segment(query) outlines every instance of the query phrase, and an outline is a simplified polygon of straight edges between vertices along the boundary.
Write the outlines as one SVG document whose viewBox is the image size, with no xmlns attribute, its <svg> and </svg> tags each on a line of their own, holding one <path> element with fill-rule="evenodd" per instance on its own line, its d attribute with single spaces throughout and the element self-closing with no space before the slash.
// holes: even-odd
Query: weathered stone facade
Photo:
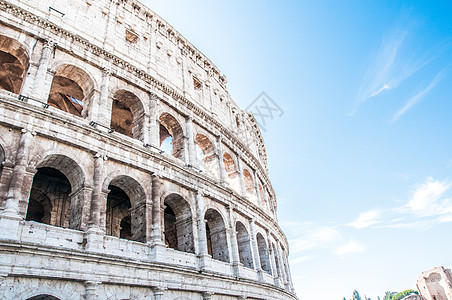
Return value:
<svg viewBox="0 0 452 300">
<path fill-rule="evenodd" d="M 226 90 L 226 79 L 210 61 L 158 15 L 134 0 L 0 0 L 0 208 L 0 299 L 295 299 L 288 262 L 288 243 L 276 220 L 276 197 L 268 177 L 265 147 L 257 125 L 252 115 L 239 109 Z"/>
<path fill-rule="evenodd" d="M 423 300 L 452 300 L 452 275 L 450 269 L 446 269 L 443 267 L 437 267 L 431 270 L 423 272 L 419 277 L 417 284 L 417 288 Z"/>
</svg>

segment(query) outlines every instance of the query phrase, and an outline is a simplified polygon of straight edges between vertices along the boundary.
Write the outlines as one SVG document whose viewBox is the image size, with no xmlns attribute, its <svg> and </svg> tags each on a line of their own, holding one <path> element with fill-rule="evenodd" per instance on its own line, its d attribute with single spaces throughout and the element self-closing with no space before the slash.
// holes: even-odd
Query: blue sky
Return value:
<svg viewBox="0 0 452 300">
<path fill-rule="evenodd" d="M 169 22 L 215 63 L 228 78 L 228 87 L 234 100 L 244 109 L 264 90 L 284 110 L 284 114 L 268 122 L 264 134 L 268 153 L 270 176 L 279 198 L 278 218 L 290 242 L 292 277 L 300 299 L 341 300 L 344 296 L 350 299 L 354 289 L 374 299 L 388 290 L 397 291 L 414 288 L 419 273 L 437 266 L 452 267 L 452 238 L 452 102 L 452 1 L 232 1 L 219 2 L 195 0 L 189 1 L 163 1 L 142 1 Z"/>
</svg>

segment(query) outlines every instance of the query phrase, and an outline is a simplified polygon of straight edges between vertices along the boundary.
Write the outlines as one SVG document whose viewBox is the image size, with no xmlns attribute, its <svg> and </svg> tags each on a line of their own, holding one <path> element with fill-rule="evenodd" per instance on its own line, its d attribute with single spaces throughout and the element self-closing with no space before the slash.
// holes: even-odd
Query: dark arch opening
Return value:
<svg viewBox="0 0 452 300">
<path fill-rule="evenodd" d="M 163 113 L 159 118 L 160 122 L 160 127 L 159 131 L 160 137 L 160 147 L 166 146 L 166 151 L 171 151 L 172 156 L 180 159 L 184 159 L 184 139 L 183 132 L 182 128 L 177 120 L 171 115 L 167 113 Z M 167 142 L 170 141 L 170 144 Z"/>
<path fill-rule="evenodd" d="M 206 228 L 206 234 L 208 250 L 210 255 L 215 259 L 225 262 L 230 262 L 229 257 L 226 229 L 224 221 L 222 217 L 219 212 L 213 209 L 208 209 L 205 214 Z"/>
<path fill-rule="evenodd" d="M 94 83 L 86 72 L 76 66 L 70 65 L 63 65 L 58 68 L 53 78 L 48 100 L 48 104 L 63 111 L 67 112 L 80 117 L 85 117 L 87 113 L 86 107 L 88 107 L 90 103 L 90 99 L 94 90 Z"/>
<path fill-rule="evenodd" d="M 260 233 L 257 234 L 257 238 L 258 250 L 260 259 L 261 267 L 264 271 L 271 275 L 272 275 L 270 262 L 268 252 L 268 248 L 264 238 Z"/>
<path fill-rule="evenodd" d="M 120 90 L 115 93 L 113 98 L 111 120 L 111 128 L 120 133 L 135 139 L 143 140 L 144 108 L 139 98 L 131 92 L 123 90 Z"/>
<path fill-rule="evenodd" d="M 59 298 L 46 294 L 42 294 L 40 295 L 35 296 L 25 299 L 28 300 L 60 300 Z"/>
<path fill-rule="evenodd" d="M 127 194 L 120 188 L 114 185 L 109 185 L 108 189 L 110 190 L 107 197 L 106 225 L 106 234 L 109 235 L 121 238 L 132 239 L 131 226 L 130 210 L 131 206 L 130 200 Z"/>
<path fill-rule="evenodd" d="M 27 55 L 24 47 L 17 41 L 8 37 L 0 35 L 0 88 L 14 93 L 19 94 L 23 83 L 24 76 L 28 67 L 29 63 L 29 59 Z"/>
<path fill-rule="evenodd" d="M 194 253 L 193 224 L 191 209 L 187 201 L 178 194 L 170 194 L 165 198 L 164 203 L 166 207 L 164 213 L 164 229 L 165 241 L 169 247 L 183 252 Z"/>
<path fill-rule="evenodd" d="M 245 227 L 241 222 L 237 222 L 236 225 L 237 245 L 238 243 L 239 256 L 240 262 L 246 267 L 250 268 L 254 268 L 254 266 L 252 254 L 250 237 Z"/>
<path fill-rule="evenodd" d="M 56 169 L 48 167 L 40 167 L 34 177 L 28 204 L 26 216 L 26 220 L 30 221 L 34 221 L 60 227 L 69 227 L 70 211 L 70 194 L 72 189 L 69 181 L 63 173 Z"/>
</svg>

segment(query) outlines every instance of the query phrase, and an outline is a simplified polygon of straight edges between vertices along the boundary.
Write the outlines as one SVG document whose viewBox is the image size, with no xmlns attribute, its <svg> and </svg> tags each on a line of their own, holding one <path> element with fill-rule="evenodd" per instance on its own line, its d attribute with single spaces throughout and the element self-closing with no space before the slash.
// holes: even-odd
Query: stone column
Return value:
<svg viewBox="0 0 452 300">
<path fill-rule="evenodd" d="M 166 290 L 168 289 L 164 287 L 153 287 L 152 290 L 154 295 L 154 299 L 157 300 L 163 300 L 164 298 L 163 299 Z"/>
<path fill-rule="evenodd" d="M 219 166 L 220 184 L 226 185 L 226 172 L 224 162 L 224 151 L 222 143 L 222 137 L 220 136 L 218 136 L 216 142 L 217 140 L 217 146 L 218 160 Z"/>
<path fill-rule="evenodd" d="M 30 96 L 37 99 L 42 101 L 46 101 L 46 92 L 51 87 L 46 88 L 46 84 L 45 84 L 47 72 L 51 56 L 52 50 L 56 44 L 51 40 L 47 40 L 43 46 L 40 59 L 38 65 L 31 94 Z"/>
<path fill-rule="evenodd" d="M 150 106 L 149 127 L 149 143 L 153 146 L 157 148 L 161 147 L 160 146 L 160 124 L 157 120 L 158 116 L 157 115 L 159 103 L 158 97 L 154 94 L 150 92 L 149 100 L 150 98 Z"/>
<path fill-rule="evenodd" d="M 240 187 L 241 193 L 242 196 L 246 197 L 246 190 L 245 185 L 243 172 L 243 168 L 241 158 L 241 156 L 237 155 L 237 167 L 239 174 Z"/>
<path fill-rule="evenodd" d="M 256 236 L 255 223 L 254 219 L 250 219 L 250 234 L 251 242 L 253 253 L 254 264 L 256 271 L 257 269 L 258 275 L 260 280 L 263 280 L 262 268 L 261 266 L 259 252 Z"/>
<path fill-rule="evenodd" d="M 105 219 L 106 203 L 107 194 L 103 191 L 104 163 L 105 157 L 101 153 L 97 153 L 94 158 L 93 184 L 90 207 L 90 219 L 88 224 L 88 228 L 86 236 L 87 242 L 86 247 L 85 245 L 86 250 L 97 251 L 103 251 L 103 236 L 105 233 L 105 222 L 102 221 Z"/>
<path fill-rule="evenodd" d="M 186 131 L 188 146 L 187 144 L 188 154 L 188 160 L 185 161 L 192 166 L 199 168 L 199 167 L 196 154 L 194 138 L 193 133 L 193 118 L 191 115 L 186 118 Z"/>
<path fill-rule="evenodd" d="M 258 204 L 258 206 L 262 207 L 262 201 L 260 192 L 259 187 L 257 172 L 256 170 L 253 170 L 253 176 L 254 182 L 256 193 L 256 197 Z"/>
<path fill-rule="evenodd" d="M 96 300 L 98 299 L 97 286 L 101 284 L 100 282 L 90 281 L 86 281 L 85 284 L 85 299 L 88 300 Z"/>
<path fill-rule="evenodd" d="M 27 161 L 29 153 L 30 146 L 32 138 L 32 134 L 29 130 L 23 129 L 21 131 L 21 137 L 19 142 L 19 146 L 17 151 L 15 164 L 12 175 L 11 182 L 7 196 L 5 206 L 2 215 L 11 217 L 15 217 L 20 218 L 19 213 L 19 203 L 24 196 L 25 196 L 22 192 L 24 181 L 26 177 L 27 165 Z"/>
<path fill-rule="evenodd" d="M 199 259 L 200 269 L 204 270 L 208 268 L 208 261 L 210 257 L 208 253 L 206 235 L 206 222 L 204 218 L 205 208 L 204 201 L 201 194 L 201 191 L 197 191 L 195 194 L 196 203 L 197 207 L 197 220 L 198 238 L 198 253 L 197 255 Z"/>
<path fill-rule="evenodd" d="M 111 105 L 109 97 L 109 85 L 111 74 L 110 68 L 104 68 L 102 74 L 102 79 L 100 91 L 100 96 L 97 105 L 93 105 L 93 107 L 97 107 L 96 110 L 97 119 L 95 121 L 104 126 L 110 127 L 111 119 Z"/>
<path fill-rule="evenodd" d="M 14 164 L 10 161 L 6 160 L 2 162 L 2 166 L 0 180 L 0 215 L 2 211 L 3 211 L 8 192 L 9 187 L 13 173 L 14 168 Z"/>
<path fill-rule="evenodd" d="M 233 216 L 233 209 L 230 205 L 228 208 L 228 215 L 229 229 L 231 245 L 231 253 L 232 263 L 234 271 L 236 277 L 240 276 L 240 270 L 239 266 L 241 266 L 239 254 L 238 244 L 237 237 L 237 233 Z"/>
<path fill-rule="evenodd" d="M 212 295 L 215 293 L 211 292 L 206 292 L 208 291 L 202 293 L 203 300 L 210 300 L 212 299 Z"/>
<path fill-rule="evenodd" d="M 164 211 L 165 207 L 163 204 L 162 194 L 163 196 L 165 189 L 160 177 L 156 175 L 152 175 L 152 220 L 150 240 L 151 252 L 151 260 L 156 261 L 165 262 L 166 258 L 166 246 L 163 240 L 164 222 Z"/>
</svg>

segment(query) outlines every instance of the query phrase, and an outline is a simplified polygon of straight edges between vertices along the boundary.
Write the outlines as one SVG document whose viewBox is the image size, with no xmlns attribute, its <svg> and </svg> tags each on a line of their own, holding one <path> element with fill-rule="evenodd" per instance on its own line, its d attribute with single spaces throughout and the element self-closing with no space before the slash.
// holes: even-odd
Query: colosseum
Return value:
<svg viewBox="0 0 452 300">
<path fill-rule="evenodd" d="M 126 299 L 296 299 L 288 265 L 288 242 L 277 222 L 275 193 L 268 176 L 266 152 L 262 136 L 253 115 L 240 109 L 227 91 L 226 78 L 211 61 L 157 14 L 135 0 L 0 0 L 0 197 L 0 298 L 21 300 Z"/>
</svg>

